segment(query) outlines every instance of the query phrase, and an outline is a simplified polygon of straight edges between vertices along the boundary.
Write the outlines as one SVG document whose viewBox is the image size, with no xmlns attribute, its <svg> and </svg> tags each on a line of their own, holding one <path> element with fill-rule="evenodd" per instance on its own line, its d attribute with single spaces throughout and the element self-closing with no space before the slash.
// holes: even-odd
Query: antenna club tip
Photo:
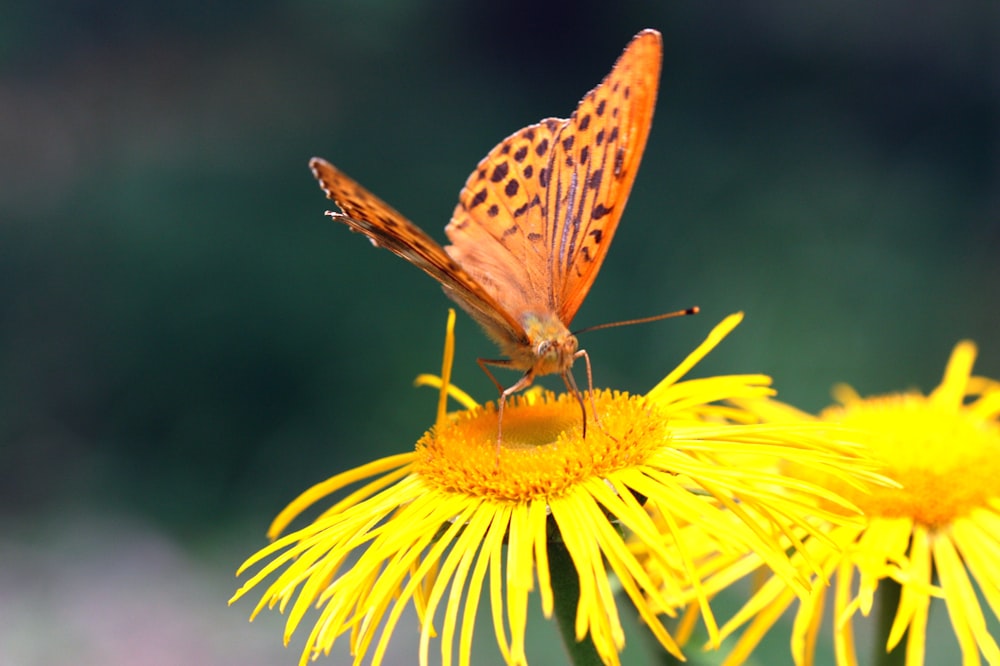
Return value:
<svg viewBox="0 0 1000 666">
<path fill-rule="evenodd" d="M 685 314 L 692 315 L 694 315 L 700 313 L 700 307 L 698 306 L 689 307 Z"/>
</svg>

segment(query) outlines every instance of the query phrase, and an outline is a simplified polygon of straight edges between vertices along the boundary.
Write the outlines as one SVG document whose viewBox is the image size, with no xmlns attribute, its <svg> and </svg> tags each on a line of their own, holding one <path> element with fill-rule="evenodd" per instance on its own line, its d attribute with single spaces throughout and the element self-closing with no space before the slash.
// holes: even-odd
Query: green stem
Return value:
<svg viewBox="0 0 1000 666">
<path fill-rule="evenodd" d="M 877 593 L 877 619 L 873 647 L 874 654 L 872 664 L 876 666 L 904 666 L 906 654 L 906 638 L 905 634 L 892 652 L 886 652 L 886 647 L 895 616 L 898 609 L 901 595 L 901 585 L 894 580 L 887 577 L 879 581 Z"/>
<path fill-rule="evenodd" d="M 579 643 L 575 637 L 575 621 L 579 599 L 579 584 L 578 573 L 563 542 L 550 540 L 547 547 L 556 620 L 571 663 L 575 666 L 602 666 L 603 662 L 589 634 Z"/>
</svg>

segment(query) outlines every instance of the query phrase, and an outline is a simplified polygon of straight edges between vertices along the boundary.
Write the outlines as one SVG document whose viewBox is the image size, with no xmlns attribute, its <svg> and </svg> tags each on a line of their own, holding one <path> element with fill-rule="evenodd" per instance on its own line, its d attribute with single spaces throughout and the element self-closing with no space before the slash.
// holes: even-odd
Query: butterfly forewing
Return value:
<svg viewBox="0 0 1000 666">
<path fill-rule="evenodd" d="M 561 129 L 553 145 L 548 170 L 540 180 L 545 187 L 545 251 L 549 260 L 551 299 L 556 305 L 556 312 L 563 323 L 569 325 L 587 294 L 605 257 L 627 201 L 648 136 L 654 109 L 659 78 L 662 46 L 659 32 L 646 30 L 635 37 L 604 81 L 585 96 L 572 116 Z"/>
<path fill-rule="evenodd" d="M 461 192 L 452 219 L 445 230 L 452 244 L 444 249 L 510 312 L 517 313 L 547 309 L 554 313 L 553 305 L 539 298 L 549 292 L 548 254 L 544 241 L 545 227 L 545 192 L 539 178 L 548 162 L 553 142 L 565 121 L 560 119 L 548 119 L 518 131 L 494 147 L 471 174 Z"/>
<path fill-rule="evenodd" d="M 660 71 L 661 43 L 659 33 L 648 29 L 635 37 L 604 81 L 584 97 L 569 120 L 551 118 L 520 130 L 500 143 L 483 159 L 467 181 L 446 232 L 452 243 L 445 250 L 514 317 L 527 313 L 550 314 L 568 326 L 584 300 L 598 272 L 624 208 L 650 128 Z"/>
<path fill-rule="evenodd" d="M 327 212 L 330 216 L 371 239 L 375 245 L 386 248 L 424 271 L 440 282 L 446 293 L 482 325 L 496 341 L 508 346 L 526 343 L 526 338 L 521 324 L 516 321 L 432 238 L 395 210 L 343 172 L 321 158 L 312 158 L 310 167 L 328 198 L 334 201 L 343 213 Z"/>
</svg>

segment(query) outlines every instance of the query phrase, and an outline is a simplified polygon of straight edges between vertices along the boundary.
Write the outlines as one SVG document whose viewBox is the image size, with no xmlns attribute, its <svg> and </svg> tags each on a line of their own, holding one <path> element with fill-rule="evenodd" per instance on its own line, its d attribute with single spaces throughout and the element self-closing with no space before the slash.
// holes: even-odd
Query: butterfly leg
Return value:
<svg viewBox="0 0 1000 666">
<path fill-rule="evenodd" d="M 574 354 L 574 358 L 583 358 L 585 364 L 588 383 L 588 393 L 595 421 L 601 430 L 610 436 L 610 435 L 604 427 L 600 419 L 596 406 L 594 395 L 594 389 L 591 364 L 588 353 L 583 348 Z M 584 406 L 574 380 L 572 388 L 581 403 L 581 408 Z M 586 438 L 586 415 L 584 415 L 584 420 L 583 437 Z M 568 380 L 566 385 L 569 386 Z"/>
<path fill-rule="evenodd" d="M 582 437 L 586 440 L 587 424 L 587 418 L 584 401 L 581 393 L 569 368 L 562 375 L 565 384 L 567 388 L 574 396 L 580 405 L 582 416 Z M 596 416 L 596 407 L 593 406 L 593 398 L 591 395 L 592 407 Z"/>
<path fill-rule="evenodd" d="M 498 393 L 503 394 L 504 390 L 503 386 L 490 371 L 488 367 L 490 365 L 498 367 L 509 367 L 509 362 L 505 359 L 489 359 L 477 358 L 477 363 L 483 371 L 495 385 L 497 387 Z"/>
<path fill-rule="evenodd" d="M 534 372 L 530 369 L 512 386 L 505 388 L 501 384 L 490 371 L 487 366 L 492 365 L 498 367 L 511 367 L 511 362 L 507 359 L 487 359 L 477 358 L 477 363 L 498 389 L 499 394 L 498 403 L 498 422 L 496 448 L 497 460 L 499 464 L 499 455 L 502 439 L 503 412 L 507 397 L 530 386 L 534 379 Z"/>
</svg>

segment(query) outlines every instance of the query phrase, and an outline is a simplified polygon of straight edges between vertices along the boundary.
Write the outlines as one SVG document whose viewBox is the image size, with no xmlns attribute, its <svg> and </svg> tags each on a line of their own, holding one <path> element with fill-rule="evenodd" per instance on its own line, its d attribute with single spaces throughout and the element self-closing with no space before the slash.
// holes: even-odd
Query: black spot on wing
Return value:
<svg viewBox="0 0 1000 666">
<path fill-rule="evenodd" d="M 505 161 L 495 167 L 490 177 L 490 180 L 495 183 L 503 180 L 507 175 L 509 170 L 508 163 Z"/>
</svg>

